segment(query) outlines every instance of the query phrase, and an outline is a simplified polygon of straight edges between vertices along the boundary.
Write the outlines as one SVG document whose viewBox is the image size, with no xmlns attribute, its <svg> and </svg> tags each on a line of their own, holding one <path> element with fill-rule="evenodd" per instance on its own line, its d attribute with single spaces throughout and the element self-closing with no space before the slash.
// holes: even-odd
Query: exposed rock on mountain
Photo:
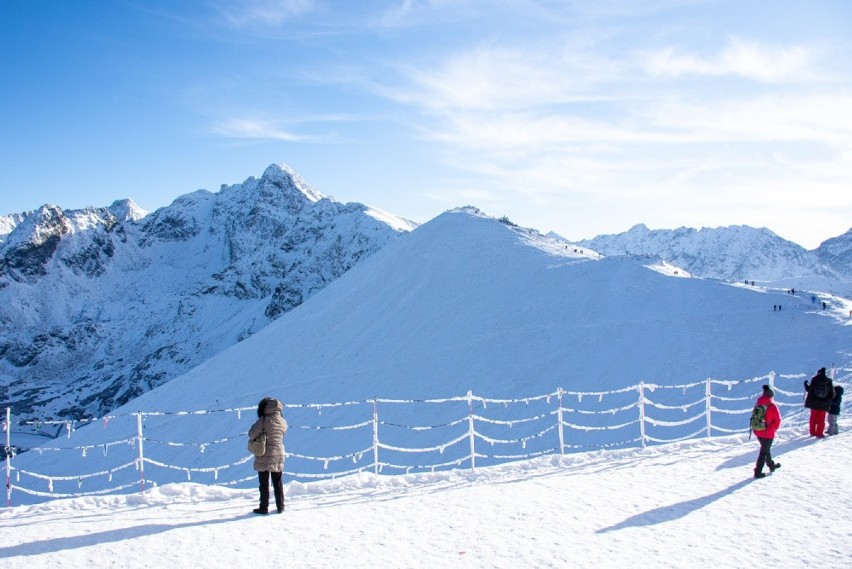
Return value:
<svg viewBox="0 0 852 569">
<path fill-rule="evenodd" d="M 852 276 L 852 228 L 844 234 L 840 236 L 826 240 L 817 248 L 815 252 L 818 258 L 826 265 L 831 267 L 847 276 Z"/>
<path fill-rule="evenodd" d="M 130 200 L 116 201 L 111 207 L 64 211 L 52 204 L 31 212 L 2 217 L 0 227 L 0 301 L 0 400 L 12 407 L 17 418 L 75 418 L 101 414 L 165 382 L 250 335 L 298 305 L 414 224 L 358 204 L 342 204 L 321 196 L 286 166 L 270 166 L 263 175 L 213 193 L 203 190 L 179 197 L 169 206 L 147 215 Z"/>
</svg>

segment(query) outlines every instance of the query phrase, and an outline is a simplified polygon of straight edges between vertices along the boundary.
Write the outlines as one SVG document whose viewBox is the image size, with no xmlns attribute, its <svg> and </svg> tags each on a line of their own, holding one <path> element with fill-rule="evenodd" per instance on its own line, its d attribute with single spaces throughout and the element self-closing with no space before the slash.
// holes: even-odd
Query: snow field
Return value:
<svg viewBox="0 0 852 569">
<path fill-rule="evenodd" d="M 287 511 L 281 516 L 258 517 L 248 513 L 255 506 L 256 490 L 228 490 L 189 483 L 162 486 L 143 495 L 79 498 L 14 508 L 0 513 L 2 567 L 11 569 L 36 566 L 150 567 L 204 565 L 212 568 L 272 564 L 290 567 L 593 567 L 608 566 L 685 567 L 744 567 L 758 555 L 763 565 L 781 567 L 843 567 L 852 564 L 852 514 L 846 507 L 852 475 L 852 439 L 846 431 L 852 424 L 841 417 L 842 434 L 820 441 L 804 436 L 801 424 L 784 430 L 774 444 L 774 455 L 782 468 L 761 481 L 750 478 L 758 444 L 742 436 L 684 442 L 645 449 L 593 452 L 559 458 L 551 457 L 481 469 L 389 477 L 355 476 L 333 481 L 287 485 Z"/>
</svg>

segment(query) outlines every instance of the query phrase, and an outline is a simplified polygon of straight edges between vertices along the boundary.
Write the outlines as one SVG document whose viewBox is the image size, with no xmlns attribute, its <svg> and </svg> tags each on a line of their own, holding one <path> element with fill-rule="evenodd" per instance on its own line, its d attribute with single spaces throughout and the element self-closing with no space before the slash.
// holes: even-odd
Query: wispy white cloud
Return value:
<svg viewBox="0 0 852 569">
<path fill-rule="evenodd" d="M 806 91 L 779 92 L 727 98 L 693 98 L 668 96 L 653 105 L 647 104 L 636 113 L 648 128 L 683 133 L 687 142 L 744 142 L 751 141 L 774 142 L 816 142 L 840 148 L 847 145 L 852 136 L 852 93 L 839 92 L 817 94 Z"/>
<path fill-rule="evenodd" d="M 388 93 L 399 100 L 418 105 L 431 112 L 466 110 L 482 111 L 527 108 L 532 106 L 558 104 L 598 98 L 599 94 L 591 95 L 588 86 L 618 76 L 621 67 L 618 62 L 590 53 L 578 53 L 570 47 L 522 48 L 485 45 L 464 53 L 450 56 L 432 69 L 412 68 L 405 70 L 411 82 L 409 86 Z"/>
<path fill-rule="evenodd" d="M 818 50 L 807 46 L 794 46 L 772 45 L 741 39 L 731 39 L 720 52 L 707 56 L 695 55 L 674 47 L 644 52 L 639 55 L 640 64 L 650 75 L 674 77 L 686 75 L 724 76 L 731 75 L 766 83 L 797 82 L 814 78 L 813 66 Z"/>
<path fill-rule="evenodd" d="M 640 52 L 625 50 L 621 55 L 596 45 L 569 44 L 551 36 L 519 46 L 485 42 L 467 51 L 448 55 L 432 65 L 406 69 L 403 80 L 382 93 L 419 114 L 418 134 L 436 145 L 447 165 L 461 174 L 456 188 L 471 188 L 466 176 L 489 189 L 475 204 L 494 207 L 518 198 L 552 211 L 570 211 L 579 203 L 606 205 L 622 216 L 639 215 L 633 220 L 673 225 L 712 225 L 715 218 L 786 229 L 795 226 L 796 217 L 813 219 L 823 200 L 832 200 L 837 209 L 848 211 L 852 198 L 844 198 L 852 172 L 847 149 L 852 136 L 852 88 L 846 77 L 830 77 L 820 70 L 822 46 L 772 44 L 737 39 L 710 56 L 698 56 L 679 48 Z M 809 214 L 785 210 L 783 203 L 802 203 L 803 189 L 813 192 Z M 446 202 L 456 190 L 430 192 L 431 197 Z"/>
<path fill-rule="evenodd" d="M 539 50 L 481 46 L 469 52 L 448 58 L 429 69 L 409 70 L 407 85 L 385 90 L 387 95 L 425 115 L 421 132 L 439 142 L 475 152 L 513 151 L 529 154 L 559 146 L 579 144 L 669 144 L 762 141 L 805 141 L 844 145 L 852 136 L 852 94 L 837 88 L 825 94 L 811 87 L 764 91 L 729 91 L 724 83 L 705 88 L 678 89 L 664 78 L 650 82 L 643 77 L 650 60 L 644 58 L 638 65 L 628 56 L 619 61 L 591 53 L 574 52 L 564 56 L 551 48 Z M 660 69 L 721 74 L 725 69 L 766 79 L 799 78 L 811 73 L 814 50 L 805 47 L 766 51 L 744 42 L 736 42 L 714 64 L 692 60 L 659 64 Z"/>
</svg>

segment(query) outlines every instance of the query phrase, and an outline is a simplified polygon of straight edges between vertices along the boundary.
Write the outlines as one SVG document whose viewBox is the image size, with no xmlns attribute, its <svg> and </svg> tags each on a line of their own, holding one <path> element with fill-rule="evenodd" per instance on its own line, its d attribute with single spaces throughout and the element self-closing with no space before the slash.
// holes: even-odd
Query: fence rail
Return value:
<svg viewBox="0 0 852 569">
<path fill-rule="evenodd" d="M 748 432 L 748 419 L 757 391 L 755 384 L 770 384 L 776 393 L 776 403 L 782 410 L 802 407 L 801 375 L 770 374 L 734 381 L 708 379 L 704 381 L 672 386 L 644 383 L 610 391 L 590 392 L 557 390 L 552 393 L 519 399 L 494 399 L 477 396 L 469 390 L 465 396 L 420 400 L 378 399 L 332 403 L 283 403 L 290 426 L 287 441 L 285 476 L 301 482 L 359 474 L 430 472 L 452 468 L 467 468 L 587 450 L 634 447 Z M 256 480 L 254 474 L 240 478 L 252 458 L 245 449 L 247 423 L 256 406 L 208 410 L 119 414 L 79 421 L 46 421 L 29 424 L 61 426 L 65 434 L 18 457 L 12 436 L 12 410 L 7 407 L 4 422 L 7 507 L 11 507 L 13 490 L 37 499 L 61 498 L 127 492 L 195 477 L 209 484 L 243 487 Z M 104 430 L 115 428 L 119 436 L 113 440 L 73 444 L 78 427 L 101 422 Z M 102 465 L 87 472 L 68 472 L 69 454 Z M 203 440 L 171 440 L 170 433 L 212 433 Z M 202 421 L 198 429 L 174 429 L 175 421 Z M 305 449 L 328 448 L 332 454 L 320 457 Z M 238 429 L 221 420 L 223 415 L 236 416 Z M 61 455 L 63 460 L 41 461 L 36 457 Z M 14 464 L 26 458 L 24 468 Z"/>
</svg>

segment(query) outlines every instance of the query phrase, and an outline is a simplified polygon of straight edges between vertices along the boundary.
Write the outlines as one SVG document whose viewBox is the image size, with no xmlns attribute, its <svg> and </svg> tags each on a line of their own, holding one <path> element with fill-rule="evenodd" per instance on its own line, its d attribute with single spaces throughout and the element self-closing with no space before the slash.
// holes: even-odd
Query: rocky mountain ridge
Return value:
<svg viewBox="0 0 852 569">
<path fill-rule="evenodd" d="M 341 204 L 318 193 L 286 166 L 272 165 L 260 176 L 213 193 L 202 190 L 177 198 L 172 204 L 147 215 L 128 199 L 106 208 L 67 210 L 48 204 L 32 212 L 2 218 L 0 240 L 0 400 L 20 417 L 76 418 L 101 414 L 165 382 L 250 335 L 293 308 L 415 224 L 356 203 Z"/>
<path fill-rule="evenodd" d="M 638 224 L 626 232 L 612 235 L 601 235 L 591 239 L 579 241 L 578 245 L 590 248 L 604 255 L 648 255 L 662 258 L 685 269 L 695 276 L 736 282 L 747 281 L 770 287 L 816 290 L 852 298 L 852 230 L 843 235 L 825 241 L 817 249 L 810 251 L 795 243 L 783 239 L 768 229 L 739 226 L 694 229 L 683 227 L 676 229 L 651 230 L 643 224 Z"/>
</svg>

